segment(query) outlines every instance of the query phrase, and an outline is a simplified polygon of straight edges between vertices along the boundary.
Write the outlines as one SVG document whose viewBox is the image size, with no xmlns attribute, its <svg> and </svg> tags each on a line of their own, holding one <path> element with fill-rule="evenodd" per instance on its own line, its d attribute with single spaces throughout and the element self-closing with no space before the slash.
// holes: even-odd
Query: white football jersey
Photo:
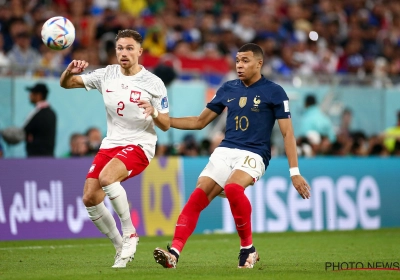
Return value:
<svg viewBox="0 0 400 280">
<path fill-rule="evenodd" d="M 116 64 L 95 70 L 86 74 L 81 75 L 86 90 L 97 89 L 102 93 L 107 115 L 107 135 L 103 140 L 100 148 L 111 148 L 133 144 L 142 146 L 146 155 L 150 161 L 154 156 L 157 137 L 154 127 L 153 119 L 150 115 L 145 119 L 144 109 L 138 107 L 138 100 L 145 100 L 151 103 L 151 105 L 161 113 L 169 113 L 169 107 L 166 87 L 160 78 L 148 71 L 142 66 L 142 70 L 133 76 L 126 76 L 121 73 L 120 65 Z"/>
</svg>

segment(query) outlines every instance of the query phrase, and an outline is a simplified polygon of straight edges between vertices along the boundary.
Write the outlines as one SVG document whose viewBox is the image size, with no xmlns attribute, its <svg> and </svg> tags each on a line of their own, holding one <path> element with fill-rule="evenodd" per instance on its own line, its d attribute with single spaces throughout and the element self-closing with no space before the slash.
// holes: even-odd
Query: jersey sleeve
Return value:
<svg viewBox="0 0 400 280">
<path fill-rule="evenodd" d="M 291 115 L 289 107 L 289 99 L 286 93 L 283 88 L 277 85 L 272 95 L 271 100 L 273 107 L 274 112 L 276 119 L 280 119 L 291 118 Z"/>
<path fill-rule="evenodd" d="M 160 113 L 168 113 L 169 111 L 169 104 L 167 94 L 167 90 L 163 82 L 162 81 L 157 79 L 155 82 L 153 90 L 153 98 L 151 101 L 152 106 L 157 109 Z"/>
<path fill-rule="evenodd" d="M 215 95 L 211 101 L 206 105 L 207 108 L 213 111 L 218 114 L 221 114 L 225 108 L 225 105 L 222 103 L 223 99 L 224 91 L 225 93 L 224 85 L 217 90 L 217 91 Z"/>
<path fill-rule="evenodd" d="M 82 79 L 85 86 L 85 89 L 88 91 L 92 89 L 98 89 L 102 94 L 102 84 L 101 82 L 104 77 L 106 72 L 106 68 L 100 68 L 82 75 L 80 75 Z"/>
</svg>

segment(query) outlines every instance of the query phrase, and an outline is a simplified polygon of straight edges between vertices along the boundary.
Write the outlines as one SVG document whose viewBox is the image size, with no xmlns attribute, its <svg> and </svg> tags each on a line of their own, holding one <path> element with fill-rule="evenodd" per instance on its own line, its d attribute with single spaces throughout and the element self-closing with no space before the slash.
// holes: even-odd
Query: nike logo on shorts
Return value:
<svg viewBox="0 0 400 280">
<path fill-rule="evenodd" d="M 107 93 L 111 92 L 115 92 L 107 89 L 106 90 Z"/>
<path fill-rule="evenodd" d="M 230 102 L 236 99 L 237 98 L 232 98 L 234 99 L 228 99 L 227 102 Z"/>
</svg>

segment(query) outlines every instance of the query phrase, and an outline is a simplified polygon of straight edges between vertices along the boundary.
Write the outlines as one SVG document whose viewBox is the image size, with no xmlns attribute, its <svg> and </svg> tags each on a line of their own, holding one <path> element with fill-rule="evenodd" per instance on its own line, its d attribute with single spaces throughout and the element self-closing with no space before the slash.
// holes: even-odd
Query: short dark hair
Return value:
<svg viewBox="0 0 400 280">
<path fill-rule="evenodd" d="M 258 45 L 253 43 L 248 43 L 239 48 L 238 52 L 246 52 L 250 51 L 253 52 L 254 56 L 258 56 L 263 59 L 264 55 L 262 48 Z"/>
<path fill-rule="evenodd" d="M 350 114 L 351 115 L 352 114 L 352 110 L 350 108 L 346 107 L 343 111 L 343 114 Z"/>
<path fill-rule="evenodd" d="M 315 105 L 317 103 L 316 100 L 315 96 L 311 94 L 310 94 L 306 96 L 305 101 L 305 106 L 307 107 L 313 105 Z"/>
<path fill-rule="evenodd" d="M 119 30 L 116 36 L 115 41 L 117 41 L 121 38 L 133 38 L 137 43 L 142 44 L 143 40 L 143 39 L 139 32 L 138 32 L 134 30 L 129 29 L 125 29 L 123 30 Z"/>
<path fill-rule="evenodd" d="M 84 135 L 89 136 L 89 134 L 93 132 L 94 131 L 101 131 L 96 127 L 89 127 L 86 131 Z"/>
</svg>

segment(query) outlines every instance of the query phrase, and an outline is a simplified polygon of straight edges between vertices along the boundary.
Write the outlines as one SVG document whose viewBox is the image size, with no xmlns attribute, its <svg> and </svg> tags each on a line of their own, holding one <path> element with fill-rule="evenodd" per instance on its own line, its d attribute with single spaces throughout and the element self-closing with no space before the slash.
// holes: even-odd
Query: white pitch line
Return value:
<svg viewBox="0 0 400 280">
<path fill-rule="evenodd" d="M 16 247 L 10 247 L 0 248 L 0 250 L 34 250 L 49 249 L 53 249 L 72 248 L 86 246 L 86 247 L 111 246 L 107 244 L 88 244 L 84 245 L 80 244 L 81 245 L 64 245 L 46 246 L 34 246 Z"/>
</svg>

